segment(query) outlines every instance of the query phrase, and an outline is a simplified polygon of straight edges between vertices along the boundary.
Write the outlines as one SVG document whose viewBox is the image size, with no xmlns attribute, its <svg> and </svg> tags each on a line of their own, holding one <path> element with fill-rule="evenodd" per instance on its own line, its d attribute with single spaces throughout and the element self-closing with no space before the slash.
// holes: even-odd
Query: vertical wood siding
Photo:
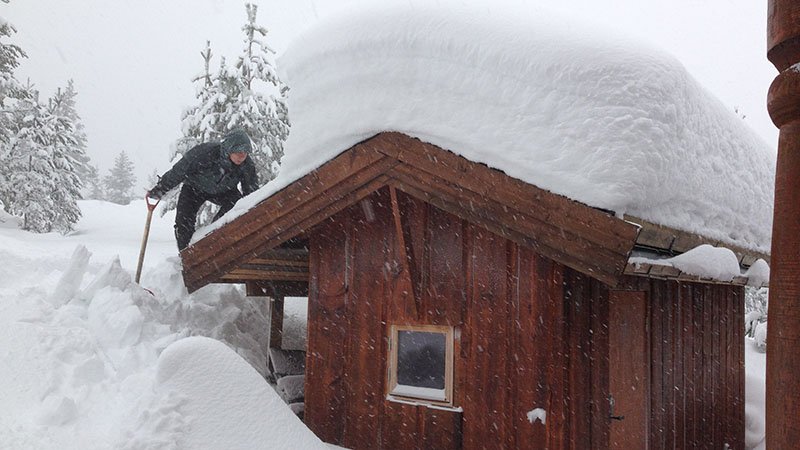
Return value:
<svg viewBox="0 0 800 450">
<path fill-rule="evenodd" d="M 609 430 L 608 290 L 601 283 L 465 221 L 398 191 L 397 200 L 403 221 L 399 230 L 393 220 L 391 198 L 386 188 L 368 197 L 375 219 L 367 220 L 362 205 L 356 205 L 323 222 L 311 233 L 308 347 L 306 383 L 306 422 L 323 440 L 355 449 L 449 449 L 514 448 L 582 449 L 608 448 Z M 741 319 L 741 308 L 725 316 L 724 311 L 742 303 L 729 288 L 688 288 L 681 284 L 631 279 L 632 289 L 648 291 L 652 299 L 650 311 L 652 368 L 651 429 L 653 448 L 691 448 L 694 437 L 732 436 L 740 423 L 712 414 L 733 398 L 732 409 L 742 409 L 741 383 L 731 379 L 729 387 L 710 383 L 715 375 L 742 376 L 725 360 L 713 365 L 714 345 L 719 355 L 741 362 L 741 335 L 723 332 L 725 324 L 713 328 L 714 320 Z M 454 402 L 463 412 L 444 411 L 386 400 L 387 326 L 405 324 L 449 325 L 456 328 Z M 546 423 L 530 423 L 526 414 L 537 407 L 547 411 Z M 709 297 L 723 298 L 727 303 L 716 310 L 706 304 Z M 687 357 L 690 349 L 701 357 Z"/>
<path fill-rule="evenodd" d="M 649 301 L 650 345 L 651 360 L 650 371 L 650 449 L 722 449 L 727 443 L 731 449 L 741 449 L 744 445 L 744 383 L 743 288 L 739 287 L 635 278 L 627 279 L 628 288 L 648 293 Z"/>
</svg>

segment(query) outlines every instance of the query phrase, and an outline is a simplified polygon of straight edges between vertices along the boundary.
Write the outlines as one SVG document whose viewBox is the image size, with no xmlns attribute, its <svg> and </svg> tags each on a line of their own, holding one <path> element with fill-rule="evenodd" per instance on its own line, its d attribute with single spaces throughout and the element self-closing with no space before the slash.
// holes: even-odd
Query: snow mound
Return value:
<svg viewBox="0 0 800 450">
<path fill-rule="evenodd" d="M 703 244 L 688 251 L 682 254 L 663 261 L 684 272 L 706 278 L 723 281 L 730 281 L 735 277 L 740 276 L 741 272 L 737 257 L 730 249 Z"/>
<path fill-rule="evenodd" d="M 759 287 L 768 282 L 769 278 L 769 267 L 766 262 L 761 259 L 757 260 L 748 271 L 742 274 L 738 259 L 734 252 L 724 247 L 715 247 L 707 244 L 703 244 L 684 253 L 670 258 L 658 259 L 637 256 L 629 258 L 629 262 L 633 264 L 640 264 L 644 263 L 664 266 L 673 267 L 685 273 L 708 279 L 727 282 L 732 281 L 735 277 L 748 276 L 748 285 Z"/>
<path fill-rule="evenodd" d="M 591 205 L 753 249 L 769 251 L 775 153 L 737 117 L 697 83 L 673 57 L 589 25 L 553 15 L 535 16 L 498 5 L 490 11 L 466 5 L 447 8 L 435 5 L 384 5 L 353 9 L 317 24 L 295 40 L 277 62 L 290 89 L 289 106 L 292 124 L 279 176 L 256 194 L 245 199 L 216 228 L 358 142 L 382 131 L 398 131 L 456 152 L 473 161 L 484 163 L 523 181 Z M 196 234 L 198 239 L 211 229 Z"/>
<path fill-rule="evenodd" d="M 201 337 L 193 337 L 180 340 L 169 346 L 161 355 L 158 362 L 157 377 L 158 389 L 185 399 L 180 408 L 190 425 L 186 433 L 182 436 L 179 448 L 198 449 L 276 449 L 299 448 L 307 449 L 328 448 L 314 434 L 309 431 L 261 376 L 244 360 L 224 344 L 212 339 Z"/>
<path fill-rule="evenodd" d="M 4 433 L 21 442 L 31 436 L 38 436 L 37 441 L 71 442 L 75 448 L 205 448 L 204 446 L 176 447 L 175 442 L 189 433 L 191 419 L 181 408 L 189 401 L 174 393 L 160 393 L 155 383 L 158 355 L 172 342 L 193 335 L 206 335 L 223 340 L 258 370 L 248 367 L 257 378 L 266 370 L 266 358 L 262 349 L 266 348 L 269 326 L 264 304 L 247 299 L 240 290 L 231 286 L 209 286 L 189 296 L 183 286 L 178 258 L 168 259 L 146 273 L 145 279 L 154 286 L 153 295 L 131 280 L 131 273 L 121 267 L 119 258 L 113 259 L 93 274 L 89 271 L 91 254 L 85 246 L 78 246 L 66 266 L 56 266 L 57 280 L 49 275 L 41 288 L 21 290 L 17 301 L 23 302 L 25 313 L 16 326 L 22 328 L 14 333 L 32 345 L 25 351 L 36 368 L 14 368 L 34 373 L 29 390 L 39 400 L 27 407 L 18 430 Z M 10 363 L 20 356 L 15 349 L 7 353 Z M 229 382 L 235 384 L 240 381 L 233 377 Z"/>
<path fill-rule="evenodd" d="M 769 283 L 770 275 L 770 269 L 768 263 L 762 259 L 757 259 L 751 266 L 745 274 L 749 281 L 749 284 L 753 286 L 764 286 Z"/>
</svg>

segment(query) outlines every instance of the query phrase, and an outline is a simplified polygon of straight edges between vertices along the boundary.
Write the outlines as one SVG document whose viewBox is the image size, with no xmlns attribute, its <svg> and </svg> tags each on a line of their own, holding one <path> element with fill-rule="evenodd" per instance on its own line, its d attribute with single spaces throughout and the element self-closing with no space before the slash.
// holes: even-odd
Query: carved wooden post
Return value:
<svg viewBox="0 0 800 450">
<path fill-rule="evenodd" d="M 800 345 L 800 63 L 800 3 L 796 0 L 768 0 L 768 58 L 780 72 L 770 88 L 768 99 L 768 107 L 772 120 L 780 129 L 778 151 L 772 243 L 768 339 L 766 400 L 766 444 L 769 449 L 795 449 L 800 436 L 800 359 L 797 355 Z"/>
</svg>

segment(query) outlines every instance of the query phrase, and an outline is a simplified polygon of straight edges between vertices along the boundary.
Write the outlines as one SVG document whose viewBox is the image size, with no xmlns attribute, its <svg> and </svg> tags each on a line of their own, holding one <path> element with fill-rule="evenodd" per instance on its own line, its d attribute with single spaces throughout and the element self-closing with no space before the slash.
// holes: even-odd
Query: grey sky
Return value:
<svg viewBox="0 0 800 450">
<path fill-rule="evenodd" d="M 46 97 L 72 77 L 78 90 L 78 108 L 86 126 L 91 159 L 105 175 L 118 151 L 125 150 L 135 163 L 143 195 L 148 173 L 167 170 L 170 144 L 179 136 L 180 113 L 194 101 L 194 88 L 189 80 L 203 68 L 199 53 L 210 39 L 215 54 L 232 61 L 240 54 L 242 37 L 240 29 L 246 18 L 242 0 L 11 0 L 11 4 L 0 4 L 0 14 L 19 30 L 13 40 L 29 54 L 17 73 L 19 79 L 30 78 Z M 572 14 L 647 41 L 674 54 L 705 87 L 732 110 L 736 107 L 747 116 L 745 120 L 774 149 L 778 134 L 767 115 L 764 99 L 776 71 L 766 59 L 766 2 L 747 0 L 501 0 L 539 12 L 545 9 Z M 330 12 L 385 0 L 255 0 L 259 7 L 258 22 L 269 29 L 268 43 L 280 54 L 299 32 Z M 490 0 L 441 0 L 437 2 L 450 5 L 486 3 L 487 14 L 491 14 Z M 437 0 L 407 0 L 411 4 Z"/>
</svg>

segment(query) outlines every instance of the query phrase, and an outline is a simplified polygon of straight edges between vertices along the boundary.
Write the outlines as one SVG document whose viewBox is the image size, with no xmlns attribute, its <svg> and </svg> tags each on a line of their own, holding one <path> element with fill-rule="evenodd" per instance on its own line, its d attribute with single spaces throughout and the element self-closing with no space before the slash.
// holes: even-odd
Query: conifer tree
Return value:
<svg viewBox="0 0 800 450">
<path fill-rule="evenodd" d="M 75 144 L 71 121 L 54 112 L 51 101 L 46 105 L 39 102 L 37 92 L 29 82 L 25 87 L 25 98 L 17 106 L 17 130 L 10 142 L 10 150 L 6 163 L 10 170 L 9 182 L 13 189 L 5 189 L 2 194 L 8 212 L 23 218 L 22 228 L 30 231 L 39 232 L 59 231 L 63 233 L 70 232 L 81 215 L 76 201 L 80 195 L 80 181 L 74 171 L 74 161 L 70 155 L 70 147 Z"/>
<path fill-rule="evenodd" d="M 74 107 L 75 94 L 71 80 L 65 90 L 58 89 L 57 93 L 48 101 L 47 116 L 53 122 L 48 144 L 48 152 L 53 161 L 56 188 L 51 196 L 54 202 L 52 225 L 55 230 L 65 233 L 70 232 L 81 216 L 77 201 L 82 198 L 81 192 L 83 185 L 81 174 L 85 175 L 89 158 L 85 152 L 86 137 L 82 130 L 82 125 Z"/>
<path fill-rule="evenodd" d="M 86 152 L 87 144 L 87 138 L 84 126 L 80 117 L 77 111 L 76 104 L 77 93 L 75 89 L 73 80 L 68 80 L 67 84 L 65 88 L 58 88 L 56 93 L 51 100 L 51 108 L 53 113 L 62 117 L 71 124 L 71 129 L 70 134 L 74 143 L 69 147 L 68 151 L 73 161 L 74 171 L 83 184 L 87 184 L 85 181 L 89 175 L 90 170 L 90 159 Z"/>
<path fill-rule="evenodd" d="M 84 154 L 85 137 L 79 127 L 79 119 L 74 111 L 74 91 L 70 82 L 63 95 L 61 90 L 45 104 L 39 102 L 39 93 L 30 82 L 23 85 L 16 80 L 13 73 L 24 53 L 18 46 L 0 42 L 0 201 L 7 212 L 22 217 L 22 228 L 34 232 L 58 231 L 65 233 L 71 231 L 81 215 L 77 203 L 80 196 L 81 183 L 76 173 L 77 162 L 76 155 Z M 0 18 L 0 39 L 8 37 L 16 30 Z"/>
<path fill-rule="evenodd" d="M 25 95 L 26 91 L 15 77 L 14 72 L 19 64 L 19 59 L 26 57 L 26 55 L 20 47 L 14 44 L 3 42 L 17 31 L 12 25 L 0 17 L 0 112 L 0 142 L 8 142 L 11 132 L 11 127 L 12 115 L 9 111 L 9 108 L 14 101 L 22 99 Z"/>
<path fill-rule="evenodd" d="M 26 57 L 25 53 L 19 46 L 6 42 L 17 30 L 10 24 L 0 17 L 0 201 L 7 210 L 8 202 L 7 193 L 9 189 L 11 170 L 9 163 L 13 149 L 11 141 L 18 128 L 17 121 L 19 117 L 17 113 L 20 101 L 24 99 L 26 92 L 23 87 L 15 77 L 14 72 L 19 64 L 19 59 Z"/>
<path fill-rule="evenodd" d="M 254 144 L 253 158 L 258 170 L 260 182 L 264 184 L 276 176 L 283 153 L 283 144 L 288 136 L 289 130 L 288 110 L 285 103 L 288 88 L 278 77 L 272 63 L 274 52 L 265 42 L 268 30 L 256 23 L 257 5 L 246 4 L 248 22 L 241 28 L 245 35 L 243 51 L 235 66 L 236 91 L 230 93 L 230 101 L 223 120 L 228 129 L 241 128 L 248 132 Z M 268 89 L 274 92 L 267 94 Z"/>
<path fill-rule="evenodd" d="M 283 144 L 288 136 L 289 128 L 288 112 L 285 102 L 288 89 L 279 79 L 272 63 L 274 52 L 265 42 L 267 29 L 256 24 L 257 6 L 246 4 L 247 23 L 241 28 L 245 35 L 243 51 L 234 66 L 229 68 L 224 57 L 220 60 L 218 71 L 212 75 L 210 69 L 212 53 L 209 41 L 201 54 L 204 62 L 204 71 L 193 79 L 196 86 L 197 104 L 184 111 L 181 124 L 183 135 L 176 143 L 172 156 L 173 160 L 198 143 L 219 139 L 232 129 L 243 128 L 253 140 L 253 151 L 251 155 L 257 167 L 259 181 L 262 185 L 276 176 L 283 150 Z M 217 211 L 214 205 L 206 204 L 198 215 L 198 225 L 207 224 Z M 167 205 L 162 210 L 162 215 L 176 206 L 176 190 L 161 199 Z"/>
<path fill-rule="evenodd" d="M 98 169 L 89 163 L 87 173 L 84 182 L 84 187 L 83 198 L 97 200 L 104 200 L 105 195 L 102 182 L 101 182 Z"/>
<path fill-rule="evenodd" d="M 127 205 L 133 197 L 133 188 L 136 182 L 134 171 L 134 165 L 127 155 L 125 151 L 121 151 L 115 159 L 114 165 L 110 170 L 108 175 L 104 179 L 104 185 L 106 193 L 106 199 L 111 202 L 123 205 Z"/>
<path fill-rule="evenodd" d="M 10 138 L 4 160 L 4 166 L 7 170 L 8 178 L 0 193 L 7 212 L 23 218 L 22 229 L 38 232 L 48 232 L 52 205 L 47 194 L 55 189 L 52 174 L 54 170 L 43 143 L 46 139 L 44 110 L 38 101 L 38 94 L 29 83 L 23 89 L 26 99 L 16 103 L 14 110 L 14 133 Z"/>
</svg>

